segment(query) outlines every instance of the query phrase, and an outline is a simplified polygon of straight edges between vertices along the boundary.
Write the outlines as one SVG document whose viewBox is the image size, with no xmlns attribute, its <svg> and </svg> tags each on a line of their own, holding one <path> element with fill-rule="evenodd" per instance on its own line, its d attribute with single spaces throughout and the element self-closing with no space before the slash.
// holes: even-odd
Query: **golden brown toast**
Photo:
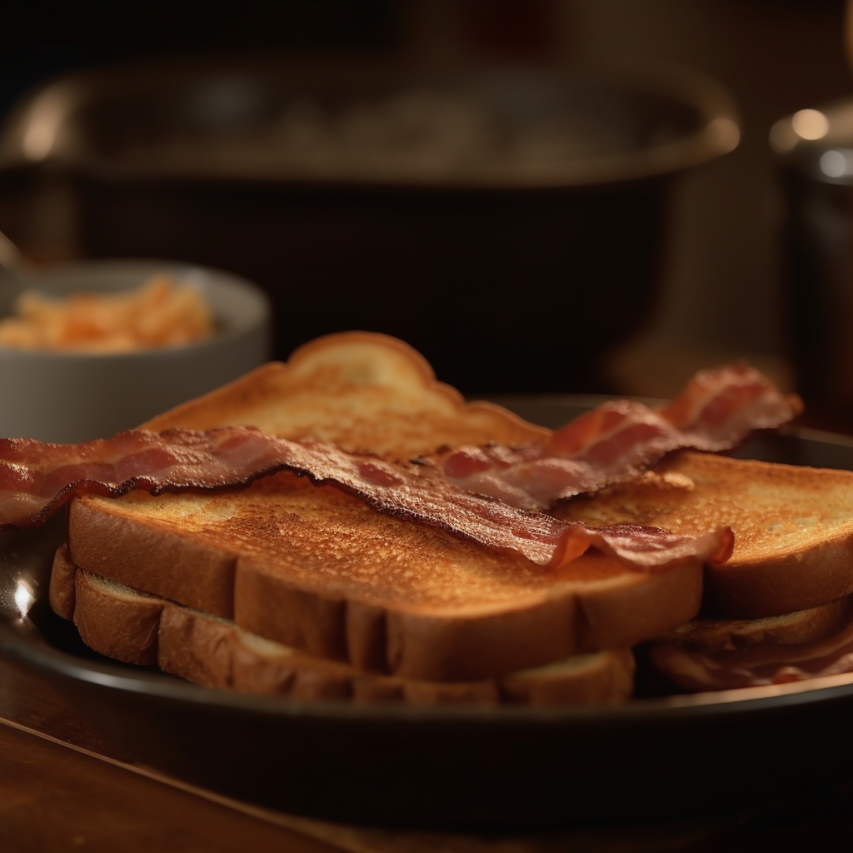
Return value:
<svg viewBox="0 0 853 853">
<path fill-rule="evenodd" d="M 697 533 L 723 523 L 731 526 L 736 537 L 733 555 L 725 564 L 706 567 L 703 611 L 706 615 L 744 619 L 774 616 L 815 607 L 853 593 L 853 472 L 747 461 L 692 451 L 678 451 L 641 478 L 609 487 L 595 495 L 573 499 L 560 508 L 560 516 L 598 525 L 626 522 L 659 526 L 677 533 Z"/>
<path fill-rule="evenodd" d="M 429 363 L 417 351 L 395 338 L 375 333 L 339 333 L 314 340 L 295 350 L 286 363 L 272 362 L 229 385 L 173 409 L 147 422 L 144 426 L 155 431 L 174 426 L 201 429 L 227 425 L 255 425 L 272 434 L 295 440 L 310 438 L 331 442 L 350 452 L 368 451 L 388 459 L 405 460 L 442 448 L 491 441 L 508 445 L 526 443 L 548 435 L 549 430 L 523 420 L 506 409 L 485 401 L 467 402 L 456 389 L 437 380 Z"/>
<path fill-rule="evenodd" d="M 94 650 L 121 661 L 139 665 L 158 665 L 162 670 L 204 686 L 258 695 L 284 695 L 302 699 L 328 699 L 367 703 L 445 704 L 450 703 L 560 705 L 607 704 L 626 701 L 633 692 L 634 658 L 627 649 L 572 656 L 564 660 L 486 680 L 458 682 L 417 681 L 365 672 L 347 665 L 312 656 L 239 629 L 232 621 L 216 618 L 154 596 L 143 594 L 117 583 L 75 568 L 64 549 L 59 549 L 52 576 L 50 594 L 55 611 L 76 624 L 84 641 Z"/>
<path fill-rule="evenodd" d="M 118 500 L 90 497 L 73 500 L 69 514 L 70 557 L 78 568 L 236 623 L 239 628 L 308 653 L 368 670 L 417 680 L 460 681 L 489 678 L 558 660 L 575 653 L 627 647 L 662 634 L 696 615 L 700 606 L 702 567 L 696 561 L 662 573 L 632 571 L 614 559 L 591 552 L 558 571 L 545 569 L 511 553 L 495 551 L 428 526 L 380 514 L 334 486 L 315 486 L 286 472 L 261 480 L 245 490 L 216 494 L 128 495 Z M 350 333 L 323 338 L 297 351 L 287 363 L 268 365 L 234 383 L 152 420 L 145 426 L 204 428 L 224 424 L 250 424 L 285 438 L 318 438 L 351 450 L 369 450 L 388 458 L 408 459 L 448 445 L 529 442 L 548 433 L 495 405 L 465 402 L 456 391 L 436 381 L 426 361 L 403 343 L 381 335 Z"/>
<path fill-rule="evenodd" d="M 235 622 L 241 628 L 316 655 L 349 663 L 358 668 L 429 680 L 467 680 L 491 676 L 559 659 L 577 652 L 626 647 L 661 634 L 697 614 L 701 592 L 701 565 L 655 574 L 630 571 L 613 559 L 591 552 L 555 573 L 518 556 L 490 550 L 437 529 L 380 514 L 333 486 L 317 486 L 287 473 L 263 479 L 244 491 L 209 495 L 130 496 L 120 500 L 87 498 L 73 503 L 69 517 L 69 543 L 74 564 L 88 571 Z"/>
</svg>

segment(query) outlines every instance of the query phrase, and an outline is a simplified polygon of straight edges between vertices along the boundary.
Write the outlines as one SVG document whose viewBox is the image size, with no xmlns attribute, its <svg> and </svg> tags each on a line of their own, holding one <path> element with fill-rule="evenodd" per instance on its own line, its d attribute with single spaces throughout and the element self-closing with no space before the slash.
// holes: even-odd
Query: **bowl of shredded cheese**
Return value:
<svg viewBox="0 0 853 853">
<path fill-rule="evenodd" d="M 0 437 L 29 437 L 52 442 L 79 442 L 108 436 L 134 426 L 171 407 L 228 382 L 268 360 L 272 351 L 269 298 L 254 283 L 222 271 L 184 264 L 146 260 L 117 260 L 73 263 L 21 274 L 15 286 L 5 285 L 0 295 L 0 390 L 4 401 L 0 411 Z"/>
</svg>

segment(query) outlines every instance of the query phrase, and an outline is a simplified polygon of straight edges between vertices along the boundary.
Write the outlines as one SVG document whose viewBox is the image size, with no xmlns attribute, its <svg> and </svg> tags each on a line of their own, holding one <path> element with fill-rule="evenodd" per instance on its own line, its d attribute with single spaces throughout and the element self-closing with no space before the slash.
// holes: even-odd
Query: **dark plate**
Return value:
<svg viewBox="0 0 853 853">
<path fill-rule="evenodd" d="M 848 775 L 853 757 L 853 674 L 820 679 L 808 683 L 690 696 L 636 700 L 622 707 L 570 709 L 444 707 L 440 708 L 370 707 L 249 697 L 202 689 L 168 676 L 107 661 L 85 650 L 70 625 L 52 614 L 46 599 L 50 554 L 62 535 L 61 519 L 44 529 L 0 538 L 0 651 L 11 660 L 51 682 L 98 732 L 143 764 L 204 787 L 274 809 L 328 819 L 414 826 L 542 826 L 585 822 L 668 818 L 736 808 L 767 798 L 833 784 Z M 803 464 L 853 468 L 853 442 L 829 434 L 794 431 L 753 439 L 741 454 Z M 513 401 L 524 414 L 552 423 L 568 419 L 583 401 L 545 399 Z"/>
</svg>

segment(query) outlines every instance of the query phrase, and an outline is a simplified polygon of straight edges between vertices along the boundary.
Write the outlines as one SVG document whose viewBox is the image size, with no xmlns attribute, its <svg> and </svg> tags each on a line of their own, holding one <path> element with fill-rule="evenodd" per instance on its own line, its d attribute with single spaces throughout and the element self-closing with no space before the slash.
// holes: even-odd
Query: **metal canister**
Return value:
<svg viewBox="0 0 853 853">
<path fill-rule="evenodd" d="M 779 170 L 785 209 L 781 234 L 782 273 L 787 339 L 798 387 L 810 412 L 829 417 L 835 422 L 849 421 L 853 415 L 853 98 L 833 102 L 817 109 L 803 109 L 774 123 L 769 140 Z"/>
</svg>

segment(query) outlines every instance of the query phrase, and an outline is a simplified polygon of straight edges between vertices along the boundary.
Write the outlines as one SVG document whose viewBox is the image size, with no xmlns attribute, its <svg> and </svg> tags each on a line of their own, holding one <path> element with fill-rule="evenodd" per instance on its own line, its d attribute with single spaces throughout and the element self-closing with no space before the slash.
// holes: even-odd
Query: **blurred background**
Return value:
<svg viewBox="0 0 853 853">
<path fill-rule="evenodd" d="M 771 127 L 789 115 L 853 96 L 853 78 L 845 47 L 845 0 L 409 0 L 332 0 L 271 4 L 248 0 L 237 7 L 154 2 L 132 11 L 111 4 L 81 25 L 79 6 L 28 2 L 6 3 L 0 45 L 0 228 L 34 264 L 54 264 L 70 258 L 127 255 L 161 257 L 220 266 L 257 280 L 275 295 L 278 358 L 313 334 L 356 326 L 401 334 L 427 354 L 440 376 L 469 392 L 598 392 L 669 396 L 695 369 L 737 358 L 747 358 L 787 387 L 803 391 L 816 424 L 849 426 L 853 392 L 823 385 L 805 372 L 797 325 L 804 284 L 792 281 L 791 193 L 779 154 L 769 145 Z M 291 165 L 287 175 L 241 136 L 218 127 L 217 146 L 229 145 L 251 164 L 224 179 L 212 175 L 214 158 L 194 155 L 185 138 L 131 152 L 128 133 L 143 141 L 156 123 L 160 142 L 195 104 L 174 99 L 164 111 L 155 102 L 184 83 L 171 62 L 218 60 L 225 55 L 229 68 L 262 60 L 286 81 L 328 79 L 338 101 L 344 81 L 373 93 L 398 83 L 423 96 L 428 81 L 500 80 L 526 117 L 542 91 L 564 110 L 565 76 L 593 80 L 568 105 L 608 123 L 574 152 L 587 169 L 559 170 L 552 150 L 520 171 L 483 153 L 471 175 L 444 166 L 413 174 L 373 163 L 354 178 Z M 216 115 L 239 121 L 258 103 L 258 91 L 232 75 L 224 88 L 221 75 L 199 95 L 216 99 Z M 611 173 L 592 156 L 600 149 L 627 156 L 641 122 L 626 105 L 641 103 L 645 145 L 660 144 L 633 173 Z M 52 84 L 85 73 L 83 84 L 52 94 L 57 111 L 47 132 L 20 105 Z M 456 130 L 472 118 L 433 98 L 405 106 Z M 615 100 L 596 83 L 615 73 L 637 90 Z M 121 86 L 113 68 L 140 63 L 144 70 Z M 684 100 L 677 111 L 665 112 L 666 98 Z M 812 374 L 826 367 L 819 359 L 806 366 Z M 158 66 L 173 69 L 156 86 Z M 99 106 L 104 82 L 115 84 Z"/>
</svg>

